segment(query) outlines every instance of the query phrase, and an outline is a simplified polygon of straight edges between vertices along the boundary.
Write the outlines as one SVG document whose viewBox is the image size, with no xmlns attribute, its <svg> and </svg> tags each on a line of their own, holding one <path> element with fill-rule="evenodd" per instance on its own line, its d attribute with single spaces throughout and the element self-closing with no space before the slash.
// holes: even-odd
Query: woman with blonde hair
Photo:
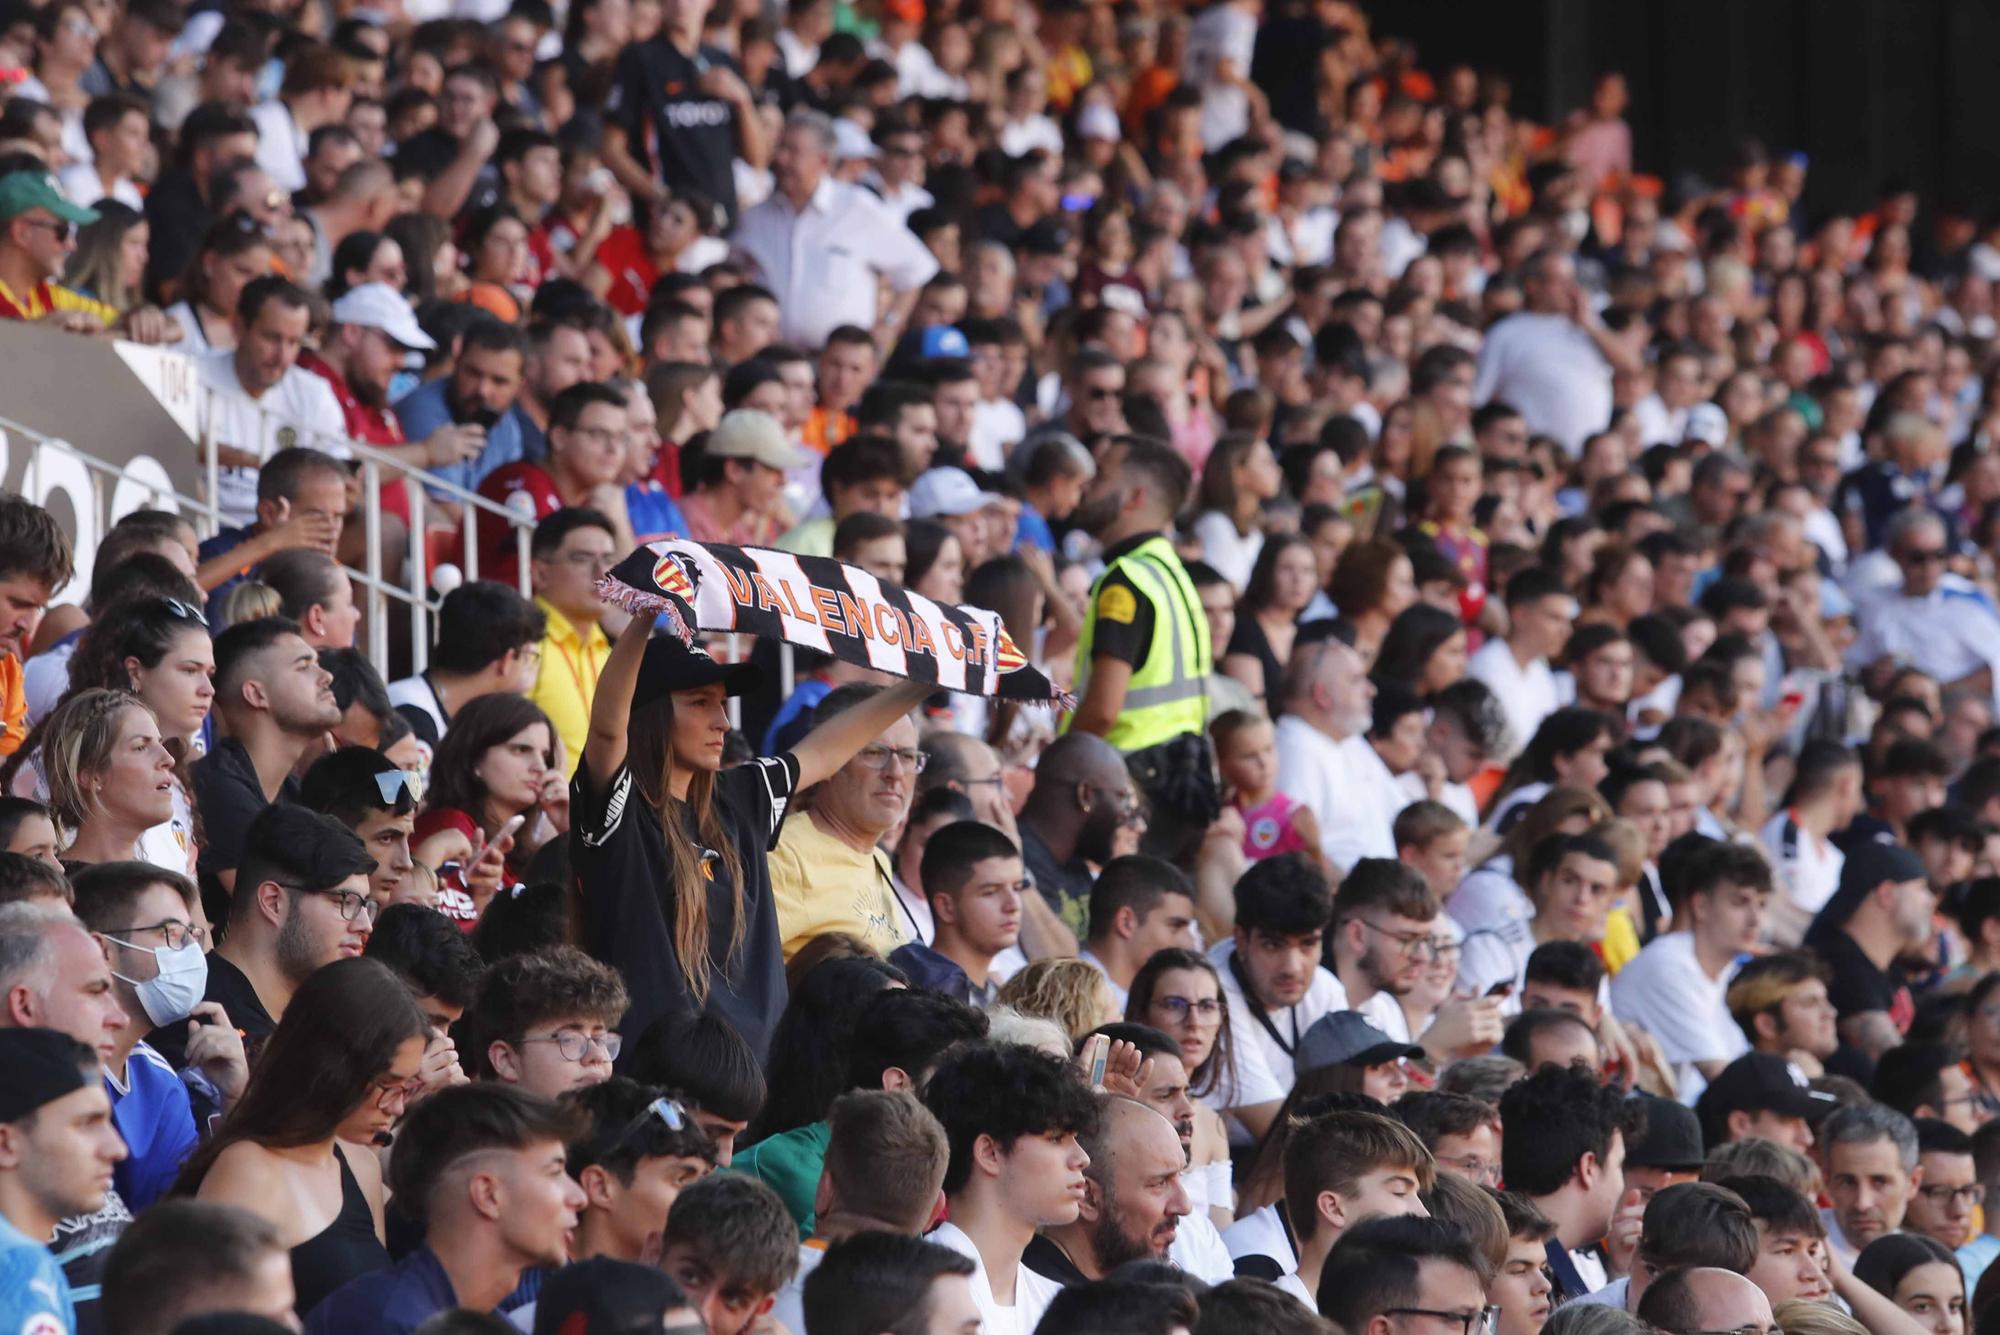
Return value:
<svg viewBox="0 0 2000 1335">
<path fill-rule="evenodd" d="M 74 695 L 53 710 L 46 723 L 40 752 L 58 830 L 69 839 L 63 854 L 65 863 L 95 863 L 144 859 L 141 841 L 146 832 L 173 816 L 174 758 L 166 747 L 153 712 L 133 693 L 95 688 Z"/>
<path fill-rule="evenodd" d="M 1105 976 L 1094 966 L 1079 959 L 1066 957 L 1037 960 L 1007 980 L 1000 990 L 997 1000 L 1031 1016 L 1040 1016 L 1058 1023 L 1074 1043 L 1096 1028 L 1119 1018 L 1105 982 Z"/>
<path fill-rule="evenodd" d="M 143 303 L 143 280 L 149 256 L 150 226 L 141 212 L 108 198 L 94 206 L 100 217 L 78 231 L 76 248 L 66 263 L 63 284 L 112 307 L 122 315 Z"/>
</svg>

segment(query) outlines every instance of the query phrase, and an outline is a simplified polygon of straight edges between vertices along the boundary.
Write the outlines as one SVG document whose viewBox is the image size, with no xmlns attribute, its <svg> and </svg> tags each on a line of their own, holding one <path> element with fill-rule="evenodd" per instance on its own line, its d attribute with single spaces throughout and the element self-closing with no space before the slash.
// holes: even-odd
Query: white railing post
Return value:
<svg viewBox="0 0 2000 1335">
<path fill-rule="evenodd" d="M 414 672 L 420 673 L 427 667 L 429 642 L 427 619 L 429 585 L 428 581 L 426 540 L 427 532 L 427 494 L 421 484 L 413 480 L 406 484 L 410 499 L 409 564 L 412 667 Z"/>
</svg>

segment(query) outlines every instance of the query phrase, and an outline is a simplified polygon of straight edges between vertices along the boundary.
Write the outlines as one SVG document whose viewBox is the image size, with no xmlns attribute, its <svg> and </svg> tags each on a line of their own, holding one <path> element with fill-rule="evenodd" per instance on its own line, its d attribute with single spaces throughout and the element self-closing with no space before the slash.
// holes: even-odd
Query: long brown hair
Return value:
<svg viewBox="0 0 2000 1335">
<path fill-rule="evenodd" d="M 402 1043 L 426 1035 L 427 1024 L 407 987 L 381 961 L 358 957 L 338 960 L 313 972 L 299 987 L 260 1056 L 243 1096 L 222 1122 L 213 1137 L 187 1160 L 175 1185 L 175 1194 L 192 1195 L 224 1149 L 241 1140 L 271 1148 L 293 1148 L 324 1141 L 368 1097 L 373 1084 L 388 1072 Z"/>
<path fill-rule="evenodd" d="M 740 858 L 715 806 L 716 771 L 692 769 L 685 801 L 673 797 L 671 777 L 674 760 L 672 742 L 674 715 L 671 694 L 634 709 L 628 740 L 630 770 L 639 789 L 660 820 L 671 865 L 670 883 L 659 888 L 684 978 L 695 1001 L 706 1002 L 714 960 L 710 958 L 707 885 L 712 878 L 704 866 L 704 846 L 720 857 L 730 883 L 732 898 L 731 932 L 727 960 L 736 958 L 745 937 L 743 876 Z M 697 838 L 689 836 L 687 816 L 691 816 Z"/>
</svg>

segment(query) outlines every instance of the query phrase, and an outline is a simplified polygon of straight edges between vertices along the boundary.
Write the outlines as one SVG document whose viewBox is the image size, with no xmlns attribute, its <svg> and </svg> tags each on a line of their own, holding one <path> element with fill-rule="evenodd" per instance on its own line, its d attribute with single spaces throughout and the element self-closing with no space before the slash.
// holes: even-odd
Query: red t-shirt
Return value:
<svg viewBox="0 0 2000 1335">
<path fill-rule="evenodd" d="M 613 228 L 597 248 L 594 261 L 603 267 L 611 277 L 611 284 L 605 295 L 606 302 L 621 315 L 631 316 L 644 314 L 651 288 L 660 275 L 647 250 L 643 234 L 635 227 L 628 225 Z"/>
<path fill-rule="evenodd" d="M 313 351 L 300 353 L 297 365 L 327 381 L 343 413 L 346 435 L 369 445 L 392 446 L 408 443 L 398 420 L 386 406 L 370 407 L 360 402 L 338 371 Z M 384 512 L 397 515 L 407 523 L 411 515 L 406 485 L 402 478 L 385 475 L 381 487 L 381 506 Z"/>
</svg>

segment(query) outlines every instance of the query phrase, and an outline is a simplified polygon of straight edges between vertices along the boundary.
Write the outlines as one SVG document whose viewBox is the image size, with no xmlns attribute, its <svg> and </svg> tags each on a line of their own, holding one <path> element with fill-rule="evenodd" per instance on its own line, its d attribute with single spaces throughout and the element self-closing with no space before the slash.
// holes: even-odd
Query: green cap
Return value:
<svg viewBox="0 0 2000 1335">
<path fill-rule="evenodd" d="M 74 204 L 63 195 L 54 176 L 46 171 L 22 170 L 0 177 L 0 222 L 11 221 L 32 208 L 42 208 L 59 218 L 80 225 L 92 223 L 98 220 L 98 211 Z"/>
</svg>

